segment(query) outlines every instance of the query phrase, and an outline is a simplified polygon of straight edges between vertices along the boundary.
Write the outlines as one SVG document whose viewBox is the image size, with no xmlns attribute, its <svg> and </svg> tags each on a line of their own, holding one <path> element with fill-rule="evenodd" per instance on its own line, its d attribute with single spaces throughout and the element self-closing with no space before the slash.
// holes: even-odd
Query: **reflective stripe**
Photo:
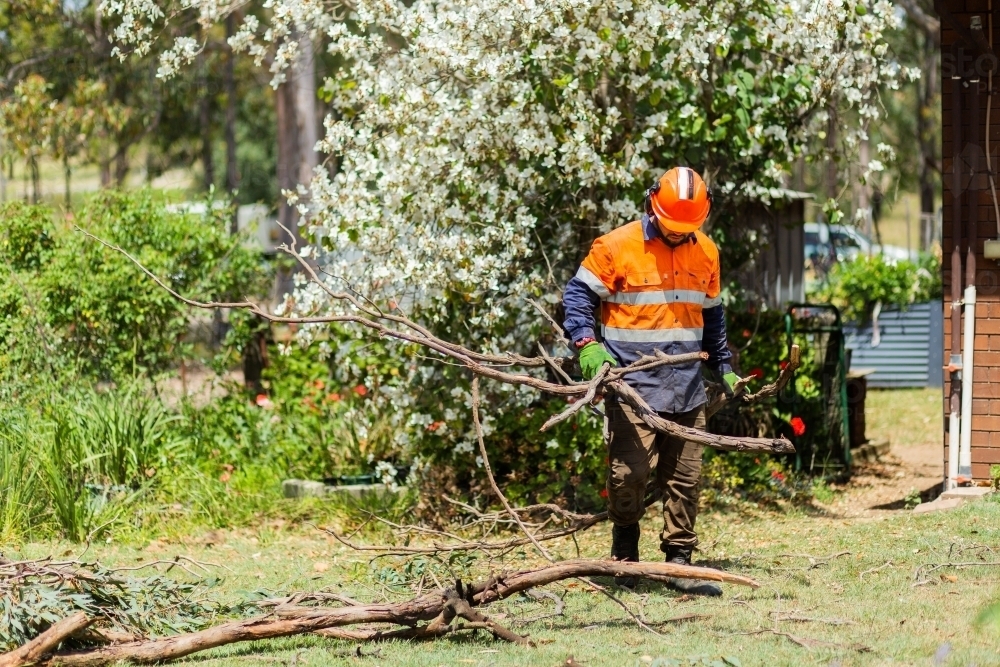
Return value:
<svg viewBox="0 0 1000 667">
<path fill-rule="evenodd" d="M 654 291 L 630 292 L 617 292 L 605 300 L 610 303 L 634 305 L 645 305 L 679 303 L 687 303 L 699 305 L 703 305 L 706 297 L 705 293 L 694 290 L 658 290 Z"/>
<path fill-rule="evenodd" d="M 713 298 L 709 298 L 704 301 L 703 306 L 704 309 L 720 306 L 722 305 L 722 300 L 721 296 Z"/>
<path fill-rule="evenodd" d="M 597 276 L 585 267 L 581 265 L 575 277 L 583 282 L 600 298 L 605 299 L 611 295 L 610 291 L 601 281 Z"/>
<path fill-rule="evenodd" d="M 703 328 L 640 329 L 626 329 L 602 326 L 602 336 L 608 340 L 627 342 L 698 342 L 702 340 Z"/>
</svg>

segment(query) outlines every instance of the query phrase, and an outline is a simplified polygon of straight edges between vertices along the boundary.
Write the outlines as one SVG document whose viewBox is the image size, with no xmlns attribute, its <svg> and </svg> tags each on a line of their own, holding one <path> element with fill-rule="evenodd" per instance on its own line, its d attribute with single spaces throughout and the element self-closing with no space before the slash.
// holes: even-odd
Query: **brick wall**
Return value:
<svg viewBox="0 0 1000 667">
<path fill-rule="evenodd" d="M 962 238 L 960 248 L 962 260 L 962 288 L 966 287 L 965 272 L 970 206 L 976 206 L 978 214 L 976 256 L 977 314 L 975 329 L 975 364 L 973 394 L 972 473 L 975 480 L 987 478 L 991 464 L 1000 463 L 1000 263 L 983 258 L 984 240 L 999 238 L 988 181 L 982 176 L 965 179 L 961 196 Z M 945 364 L 950 356 L 951 312 L 950 307 L 953 208 L 952 168 L 955 151 L 954 139 L 953 86 L 962 82 L 951 78 L 952 67 L 961 71 L 962 62 L 955 58 L 955 48 L 961 37 L 942 14 L 942 149 L 944 173 L 943 202 L 943 238 L 944 328 Z M 971 16 L 981 15 L 984 34 L 988 31 L 988 0 L 945 0 L 942 4 L 960 25 L 969 28 Z M 994 170 L 998 169 L 1000 152 L 1000 75 L 999 71 L 994 77 L 994 90 L 990 127 L 990 143 Z M 959 153 L 967 156 L 963 163 L 975 162 L 975 153 L 969 144 L 972 95 L 969 88 L 963 88 L 961 142 Z M 978 136 L 981 146 L 985 146 L 988 60 L 982 69 Z M 995 50 L 1000 51 L 1000 0 L 997 0 L 993 18 Z M 968 45 L 963 50 L 969 57 L 963 68 L 968 73 L 974 71 L 974 46 Z M 946 373 L 944 388 L 945 430 L 948 422 L 950 384 Z M 947 430 L 944 436 L 943 472 L 947 474 Z M 986 168 L 983 160 L 980 170 Z"/>
</svg>

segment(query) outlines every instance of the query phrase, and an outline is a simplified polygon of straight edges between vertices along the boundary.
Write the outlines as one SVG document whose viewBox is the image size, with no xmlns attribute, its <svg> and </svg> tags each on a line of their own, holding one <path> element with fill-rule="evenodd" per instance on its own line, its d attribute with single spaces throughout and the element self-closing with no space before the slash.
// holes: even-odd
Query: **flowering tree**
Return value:
<svg viewBox="0 0 1000 667">
<path fill-rule="evenodd" d="M 891 3 L 848 0 L 673 0 L 592 0 L 346 1 L 268 0 L 263 11 L 249 14 L 229 44 L 270 65 L 277 85 L 306 35 L 342 60 L 344 66 L 320 90 L 332 107 L 319 148 L 337 161 L 337 170 L 318 168 L 312 181 L 287 194 L 298 207 L 312 244 L 302 251 L 320 266 L 336 290 L 346 284 L 366 298 L 403 308 L 442 335 L 490 349 L 525 349 L 543 328 L 523 297 L 553 295 L 597 235 L 637 216 L 643 190 L 664 168 L 681 162 L 701 170 L 718 194 L 710 225 L 716 237 L 734 246 L 753 236 L 734 222 L 747 200 L 770 201 L 785 183 L 787 168 L 797 158 L 846 160 L 831 151 L 850 151 L 864 130 L 841 127 L 842 142 L 827 150 L 814 140 L 826 126 L 829 110 L 850 106 L 863 127 L 879 119 L 878 90 L 905 75 L 885 59 L 885 37 L 896 21 Z M 411 407 L 399 413 L 409 432 L 440 442 L 460 454 L 471 449 L 472 434 L 457 427 L 461 422 L 444 392 L 416 393 L 411 386 L 446 379 L 455 403 L 467 402 L 466 381 L 446 369 L 430 370 L 411 360 L 387 382 L 398 389 L 383 394 Z M 204 24 L 220 20 L 229 9 L 215 0 L 108 0 L 105 8 L 122 19 L 116 34 L 121 54 L 146 51 L 158 24 L 193 11 Z M 281 313 L 313 316 L 338 308 L 318 286 L 305 284 L 285 301 Z M 169 76 L 197 56 L 200 45 L 183 37 L 161 56 L 160 76 Z M 306 342 L 322 330 L 306 327 L 300 331 Z M 512 398 L 506 399 L 525 407 L 533 397 Z M 558 445 L 541 450 L 566 458 Z"/>
</svg>

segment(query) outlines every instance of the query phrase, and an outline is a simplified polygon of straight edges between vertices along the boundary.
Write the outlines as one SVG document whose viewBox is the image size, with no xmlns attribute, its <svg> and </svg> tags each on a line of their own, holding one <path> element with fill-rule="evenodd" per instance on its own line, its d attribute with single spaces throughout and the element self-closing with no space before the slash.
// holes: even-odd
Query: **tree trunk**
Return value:
<svg viewBox="0 0 1000 667">
<path fill-rule="evenodd" d="M 68 213 L 71 209 L 71 169 L 69 164 L 68 155 L 64 154 L 63 157 L 64 181 L 65 193 L 65 206 Z"/>
<path fill-rule="evenodd" d="M 298 170 L 298 141 L 294 99 L 294 80 L 290 77 L 275 90 L 275 104 L 277 131 L 277 181 L 279 190 L 295 190 Z M 279 193 L 278 220 L 288 230 L 294 230 L 294 208 L 288 205 L 285 197 Z M 288 238 L 282 238 L 286 243 L 292 240 Z"/>
<path fill-rule="evenodd" d="M 127 145 L 121 146 L 115 156 L 115 184 L 120 187 L 124 185 L 129 170 L 128 151 L 128 147 Z"/>
<path fill-rule="evenodd" d="M 36 155 L 32 155 L 29 160 L 30 176 L 32 188 L 32 204 L 39 204 L 40 194 L 40 176 L 37 157 Z"/>
<path fill-rule="evenodd" d="M 919 250 L 928 251 L 933 240 L 935 223 L 935 196 L 938 131 L 934 116 L 934 104 L 938 100 L 939 90 L 938 67 L 939 47 L 936 40 L 925 33 L 924 40 L 924 59 L 921 78 L 915 84 L 917 88 L 917 131 L 920 150 L 920 171 L 919 176 L 920 216 Z"/>
<path fill-rule="evenodd" d="M 6 162 L 9 161 L 9 156 L 0 152 L 0 202 L 6 202 L 7 198 L 7 181 Z M 2 142 L 0 142 L 0 146 L 2 146 Z"/>
<path fill-rule="evenodd" d="M 317 96 L 315 77 L 315 62 L 311 37 L 306 33 L 299 35 L 299 56 L 296 63 L 295 110 L 298 138 L 298 183 L 308 188 L 318 164 L 318 155 L 315 148 L 318 140 Z M 302 230 L 296 225 L 295 231 L 300 243 L 303 238 Z"/>
<path fill-rule="evenodd" d="M 864 221 L 864 233 L 870 240 L 873 236 L 873 219 L 869 191 L 869 187 L 867 183 L 857 183 L 857 211 L 862 214 Z M 859 148 L 859 165 L 863 174 L 868 169 L 869 161 L 869 141 L 867 137 L 861 140 Z"/>
<path fill-rule="evenodd" d="M 234 197 L 239 185 L 239 176 L 236 151 L 236 135 L 235 130 L 237 110 L 236 87 L 234 68 L 235 55 L 231 49 L 227 55 L 224 73 L 224 81 L 226 96 L 225 126 L 224 130 L 226 149 L 226 188 L 230 197 Z M 226 20 L 226 31 L 227 37 L 231 37 L 235 30 L 235 16 L 231 13 Z M 234 208 L 230 231 L 234 234 L 238 232 L 236 212 Z"/>
<path fill-rule="evenodd" d="M 203 54 L 200 58 L 201 72 L 199 78 L 199 86 L 201 93 L 199 100 L 199 122 L 201 137 L 201 157 L 203 168 L 203 185 L 205 190 L 210 191 L 215 182 L 215 174 L 213 153 L 212 149 L 211 106 L 212 96 L 207 73 L 208 65 L 205 61 L 205 57 Z"/>
<path fill-rule="evenodd" d="M 832 157 L 836 148 L 837 134 L 837 118 L 836 109 L 832 107 L 827 111 L 829 112 L 826 141 L 828 150 L 826 165 L 825 182 L 826 195 L 828 199 L 836 200 L 838 196 L 838 176 L 836 163 Z"/>
</svg>

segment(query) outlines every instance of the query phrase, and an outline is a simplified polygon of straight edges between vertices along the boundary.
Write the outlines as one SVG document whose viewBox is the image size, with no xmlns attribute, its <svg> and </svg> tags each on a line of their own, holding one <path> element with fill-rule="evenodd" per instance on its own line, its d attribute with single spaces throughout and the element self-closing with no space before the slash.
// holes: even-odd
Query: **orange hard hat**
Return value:
<svg viewBox="0 0 1000 667">
<path fill-rule="evenodd" d="M 676 233 L 690 233 L 700 228 L 709 214 L 711 206 L 711 193 L 699 174 L 689 167 L 675 167 L 666 172 L 646 193 L 645 209 L 648 215 L 655 217 L 663 228 Z"/>
</svg>

